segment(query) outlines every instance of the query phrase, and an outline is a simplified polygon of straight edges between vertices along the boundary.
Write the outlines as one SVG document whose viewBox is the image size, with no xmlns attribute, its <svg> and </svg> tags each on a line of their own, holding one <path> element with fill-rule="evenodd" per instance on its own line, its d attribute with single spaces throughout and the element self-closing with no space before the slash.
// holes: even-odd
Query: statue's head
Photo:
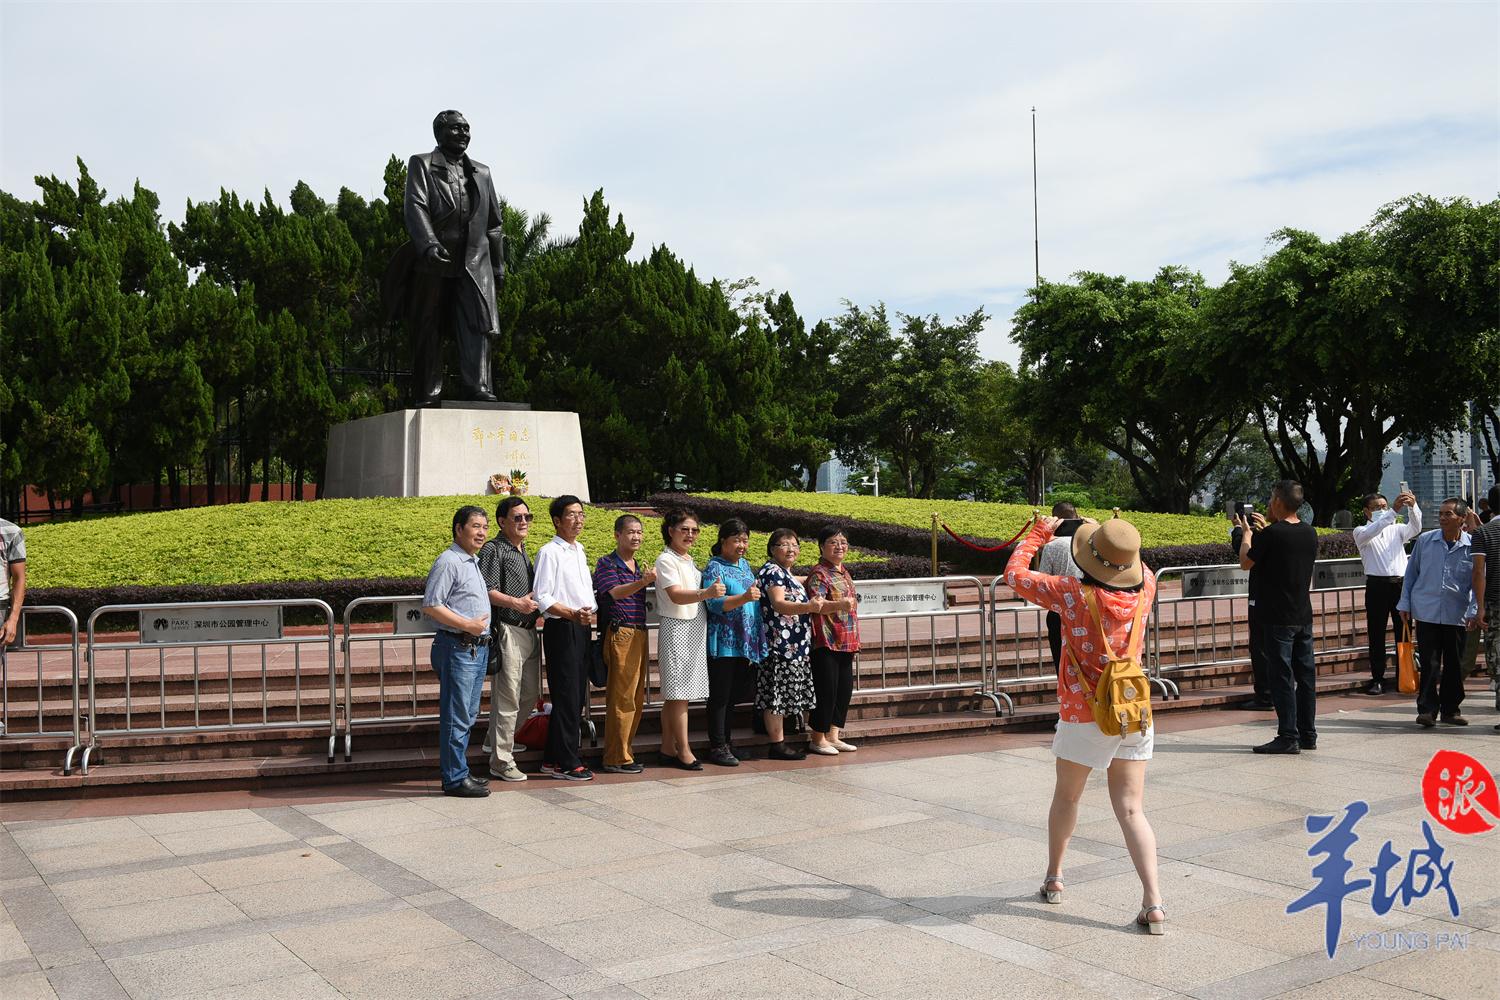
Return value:
<svg viewBox="0 0 1500 1000">
<path fill-rule="evenodd" d="M 470 138 L 470 127 L 463 115 L 455 110 L 446 110 L 439 113 L 433 121 L 434 136 L 439 146 L 451 156 L 460 156 L 466 151 Z"/>
</svg>

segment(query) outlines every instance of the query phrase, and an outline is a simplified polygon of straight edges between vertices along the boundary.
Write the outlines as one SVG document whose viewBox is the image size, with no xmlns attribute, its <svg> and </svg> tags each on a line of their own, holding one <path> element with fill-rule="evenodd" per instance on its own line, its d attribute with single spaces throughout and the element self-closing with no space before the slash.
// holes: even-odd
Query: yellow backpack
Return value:
<svg viewBox="0 0 1500 1000">
<path fill-rule="evenodd" d="M 1083 586 L 1084 597 L 1108 658 L 1094 690 L 1090 690 L 1082 671 L 1070 653 L 1067 658 L 1083 689 L 1084 697 L 1100 730 L 1109 736 L 1124 736 L 1133 731 L 1145 732 L 1151 728 L 1150 685 L 1142 669 L 1139 654 L 1144 635 L 1143 622 L 1149 609 L 1143 597 L 1139 600 L 1125 655 L 1117 657 L 1109 643 L 1101 620 L 1094 587 Z"/>
</svg>

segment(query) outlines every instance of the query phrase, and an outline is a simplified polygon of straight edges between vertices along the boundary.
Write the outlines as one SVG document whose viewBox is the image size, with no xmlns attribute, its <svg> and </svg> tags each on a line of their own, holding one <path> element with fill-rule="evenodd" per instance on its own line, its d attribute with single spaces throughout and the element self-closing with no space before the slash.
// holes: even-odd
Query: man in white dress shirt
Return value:
<svg viewBox="0 0 1500 1000">
<path fill-rule="evenodd" d="M 1363 562 L 1366 577 L 1365 602 L 1367 620 L 1368 652 L 1372 680 L 1366 689 L 1368 695 L 1382 695 L 1385 690 L 1386 646 L 1386 625 L 1389 620 L 1399 636 L 1400 622 L 1396 610 L 1407 565 L 1406 544 L 1421 533 L 1421 513 L 1413 493 L 1403 492 L 1397 496 L 1393 510 L 1381 493 L 1370 493 L 1363 499 L 1367 523 L 1353 529 L 1353 536 Z M 1397 512 L 1405 509 L 1405 523 L 1397 521 Z"/>
<path fill-rule="evenodd" d="M 594 773 L 582 764 L 579 754 L 582 712 L 588 695 L 587 662 L 597 606 L 586 553 L 577 540 L 584 523 L 584 508 L 577 496 L 565 495 L 552 500 L 549 510 L 557 535 L 540 549 L 535 562 L 534 599 L 545 620 L 543 631 L 544 664 L 552 706 L 541 774 L 562 780 L 589 781 Z"/>
</svg>

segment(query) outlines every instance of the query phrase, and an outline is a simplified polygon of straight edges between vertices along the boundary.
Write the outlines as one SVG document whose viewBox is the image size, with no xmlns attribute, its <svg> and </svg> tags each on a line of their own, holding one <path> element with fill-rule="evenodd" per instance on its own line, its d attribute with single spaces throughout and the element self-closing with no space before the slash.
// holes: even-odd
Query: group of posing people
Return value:
<svg viewBox="0 0 1500 1000">
<path fill-rule="evenodd" d="M 767 756 L 781 761 L 851 752 L 858 748 L 842 739 L 859 648 L 857 591 L 844 562 L 850 546 L 844 530 L 830 526 L 819 533 L 820 559 L 804 579 L 793 572 L 802 544 L 794 531 L 779 528 L 770 535 L 765 563 L 756 571 L 747 560 L 750 530 L 739 518 L 721 523 L 712 557 L 701 570 L 691 554 L 701 529 L 695 513 L 681 508 L 665 511 L 660 529 L 666 546 L 651 567 L 637 561 L 644 530 L 640 518 L 626 513 L 614 521 L 615 549 L 597 560 L 592 571 L 579 541 L 586 513 L 578 497 L 560 496 L 548 506 L 556 534 L 531 559 L 525 547 L 533 516 L 524 498 L 511 496 L 497 506 L 498 537 L 490 539 L 488 515 L 481 507 L 464 506 L 453 515 L 453 543 L 434 563 L 425 587 L 422 609 L 436 625 L 431 661 L 440 685 L 440 765 L 444 793 L 468 798 L 488 795 L 488 779 L 472 774 L 467 764 L 468 735 L 479 717 L 484 678 L 493 676 L 487 741 L 490 777 L 505 781 L 527 780 L 515 761 L 515 731 L 523 711 L 539 701 L 543 667 L 552 704 L 541 774 L 565 780 L 588 781 L 594 774 L 580 758 L 581 722 L 588 698 L 590 660 L 599 656 L 606 672 L 604 771 L 612 773 L 640 773 L 632 748 L 644 707 L 648 653 L 647 590 L 654 586 L 662 708 L 659 765 L 693 771 L 704 769 L 687 735 L 689 702 L 707 701 L 708 762 L 731 768 L 751 756 L 731 739 L 731 709 L 752 699 L 771 741 Z M 785 743 L 787 719 L 799 725 L 807 712 L 810 735 L 806 752 Z"/>
</svg>

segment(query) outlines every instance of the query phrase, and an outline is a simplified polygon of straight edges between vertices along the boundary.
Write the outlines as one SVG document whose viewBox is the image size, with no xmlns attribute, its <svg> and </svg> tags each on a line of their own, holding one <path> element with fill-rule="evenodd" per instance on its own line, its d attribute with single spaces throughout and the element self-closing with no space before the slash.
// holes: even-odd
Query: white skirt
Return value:
<svg viewBox="0 0 1500 1000">
<path fill-rule="evenodd" d="M 692 619 L 661 618 L 658 645 L 658 656 L 661 684 L 662 700 L 698 701 L 707 699 L 709 694 L 707 663 L 707 615 L 701 612 Z"/>
<path fill-rule="evenodd" d="M 1052 747 L 1054 755 L 1058 758 L 1093 768 L 1107 768 L 1113 759 L 1145 761 L 1152 758 L 1154 744 L 1154 726 L 1144 732 L 1133 732 L 1124 737 L 1106 735 L 1094 722 L 1076 723 L 1058 721 Z"/>
</svg>

